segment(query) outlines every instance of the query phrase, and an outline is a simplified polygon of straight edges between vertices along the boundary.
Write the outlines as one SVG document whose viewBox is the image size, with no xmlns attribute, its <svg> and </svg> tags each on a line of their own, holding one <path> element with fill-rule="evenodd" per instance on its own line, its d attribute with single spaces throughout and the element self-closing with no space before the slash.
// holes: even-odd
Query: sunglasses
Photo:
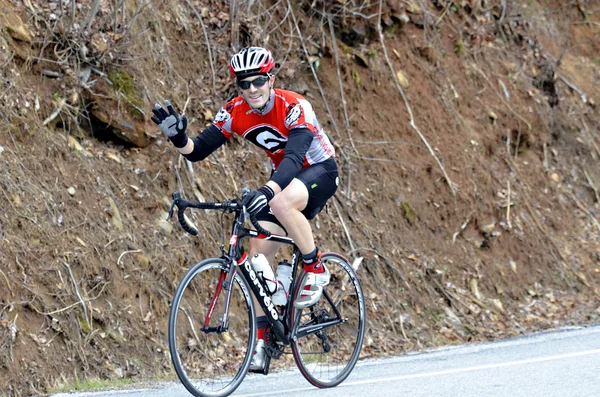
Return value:
<svg viewBox="0 0 600 397">
<path fill-rule="evenodd" d="M 244 80 L 240 80 L 238 81 L 238 85 L 242 90 L 246 90 L 250 88 L 250 85 L 252 85 L 256 88 L 259 88 L 263 86 L 269 81 L 270 77 L 266 76 L 262 77 L 259 77 L 251 81 Z"/>
</svg>

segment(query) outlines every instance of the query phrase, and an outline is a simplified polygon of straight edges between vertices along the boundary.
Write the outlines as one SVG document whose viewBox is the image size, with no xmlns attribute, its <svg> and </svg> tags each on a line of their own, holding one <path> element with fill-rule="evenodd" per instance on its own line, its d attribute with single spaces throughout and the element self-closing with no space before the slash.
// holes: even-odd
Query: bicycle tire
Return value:
<svg viewBox="0 0 600 397">
<path fill-rule="evenodd" d="M 171 306 L 168 327 L 168 336 L 171 359 L 178 377 L 187 390 L 193 395 L 199 397 L 224 397 L 232 393 L 241 383 L 248 371 L 252 356 L 256 335 L 255 310 L 250 289 L 246 281 L 239 273 L 235 274 L 232 284 L 232 292 L 229 313 L 229 324 L 227 332 L 204 332 L 202 329 L 215 295 L 219 296 L 212 310 L 209 326 L 214 327 L 218 326 L 223 316 L 226 289 L 222 288 L 219 294 L 215 294 L 222 273 L 226 275 L 230 265 L 222 258 L 209 258 L 195 265 L 186 273 L 177 289 Z"/>
<path fill-rule="evenodd" d="M 321 258 L 322 263 L 327 267 L 331 274 L 330 282 L 324 289 L 323 297 L 314 306 L 304 309 L 292 309 L 291 317 L 293 334 L 295 338 L 292 342 L 291 347 L 295 361 L 303 376 L 313 385 L 320 388 L 328 388 L 337 386 L 349 376 L 359 358 L 366 327 L 366 310 L 362 288 L 356 274 L 351 265 L 343 256 L 335 253 L 324 253 Z M 310 326 L 317 326 L 337 318 L 333 304 L 337 309 L 341 318 L 347 320 L 302 337 L 303 330 Z M 300 292 L 299 282 L 292 297 L 297 298 Z"/>
</svg>

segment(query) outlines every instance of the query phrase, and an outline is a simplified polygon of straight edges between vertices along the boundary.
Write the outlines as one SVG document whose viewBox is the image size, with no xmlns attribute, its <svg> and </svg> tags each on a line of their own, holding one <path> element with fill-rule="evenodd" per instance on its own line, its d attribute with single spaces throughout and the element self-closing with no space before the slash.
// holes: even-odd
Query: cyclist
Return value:
<svg viewBox="0 0 600 397">
<path fill-rule="evenodd" d="M 234 133 L 248 140 L 265 151 L 271 161 L 273 170 L 269 179 L 263 186 L 249 192 L 243 198 L 243 203 L 250 214 L 255 215 L 262 227 L 275 234 L 288 235 L 294 240 L 303 257 L 305 276 L 301 282 L 301 294 L 294 304 L 296 308 L 305 308 L 315 304 L 321 298 L 323 287 L 329 283 L 330 273 L 321 263 L 319 250 L 315 243 L 309 220 L 314 218 L 334 194 L 339 183 L 338 172 L 333 147 L 320 125 L 311 104 L 298 93 L 274 88 L 275 77 L 273 73 L 275 62 L 270 51 L 260 47 L 248 47 L 233 56 L 230 62 L 230 74 L 236 79 L 241 95 L 226 103 L 215 116 L 213 123 L 196 137 L 189 139 L 186 133 L 187 117 L 177 113 L 169 101 L 165 101 L 166 110 L 159 103 L 154 106 L 152 119 L 184 157 L 191 161 L 200 161 L 224 144 Z M 250 369 L 257 370 L 263 369 L 265 358 L 265 332 L 268 322 L 259 305 L 257 315 L 258 339 Z M 267 240 L 251 239 L 250 255 L 263 253 L 272 264 L 280 245 Z"/>
</svg>

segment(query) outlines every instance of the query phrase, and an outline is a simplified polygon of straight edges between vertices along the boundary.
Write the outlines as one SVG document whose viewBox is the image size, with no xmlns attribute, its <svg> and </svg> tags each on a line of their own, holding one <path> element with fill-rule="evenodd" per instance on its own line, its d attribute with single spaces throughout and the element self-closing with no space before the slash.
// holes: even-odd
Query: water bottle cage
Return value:
<svg viewBox="0 0 600 397">
<path fill-rule="evenodd" d="M 276 280 L 277 284 L 277 287 L 276 292 L 281 290 L 282 291 L 285 293 L 286 299 L 289 295 L 288 290 L 287 292 L 284 285 L 280 280 Z"/>
<path fill-rule="evenodd" d="M 257 273 L 257 277 L 266 294 L 271 297 L 277 290 L 276 288 L 274 292 L 273 291 L 272 293 L 268 287 L 267 282 L 270 282 L 275 284 L 279 284 L 281 283 L 277 280 L 272 280 L 267 278 L 263 276 L 263 271 L 259 271 L 255 273 Z"/>
</svg>

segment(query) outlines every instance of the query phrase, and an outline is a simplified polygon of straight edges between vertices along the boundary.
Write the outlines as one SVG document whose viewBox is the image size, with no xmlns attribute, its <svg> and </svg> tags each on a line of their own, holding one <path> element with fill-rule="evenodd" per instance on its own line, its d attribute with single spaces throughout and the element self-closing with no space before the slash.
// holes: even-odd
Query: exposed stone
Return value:
<svg viewBox="0 0 600 397">
<path fill-rule="evenodd" d="M 113 111 L 108 111 L 106 107 L 102 108 L 95 106 L 92 111 L 92 115 L 102 122 L 111 127 L 114 134 L 121 139 L 137 147 L 145 147 L 150 143 L 145 133 L 145 123 L 140 121 L 133 120 L 133 116 L 127 114 L 119 113 L 117 109 Z M 104 105 L 109 105 L 108 103 L 104 103 Z"/>
<path fill-rule="evenodd" d="M 0 11 L 0 25 L 7 30 L 11 37 L 14 39 L 27 42 L 31 42 L 33 34 L 26 26 L 18 15 L 10 11 L 6 13 Z"/>
</svg>

